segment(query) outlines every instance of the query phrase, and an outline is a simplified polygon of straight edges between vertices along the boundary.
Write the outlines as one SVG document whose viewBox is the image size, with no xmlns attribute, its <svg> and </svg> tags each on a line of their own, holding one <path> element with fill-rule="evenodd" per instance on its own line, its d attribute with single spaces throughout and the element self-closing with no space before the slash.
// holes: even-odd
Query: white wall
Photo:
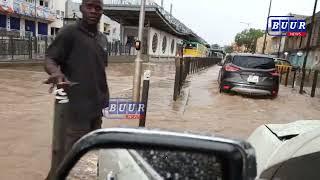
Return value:
<svg viewBox="0 0 320 180">
<path fill-rule="evenodd" d="M 149 42 L 149 55 L 151 55 L 153 57 L 175 57 L 177 52 L 177 43 L 181 43 L 182 40 L 179 38 L 170 34 L 154 28 L 150 28 L 149 37 L 150 37 Z M 153 52 L 152 46 L 153 38 L 156 33 L 158 36 L 158 44 L 156 52 Z M 162 44 L 165 36 L 167 39 L 167 44 L 165 52 L 164 53 L 162 48 L 163 48 Z M 171 48 L 172 40 L 174 40 L 174 49 L 172 53 Z"/>
<path fill-rule="evenodd" d="M 21 19 L 20 22 L 20 36 L 25 36 L 25 19 Z"/>
<path fill-rule="evenodd" d="M 103 15 L 99 24 L 99 30 L 102 32 L 104 32 L 104 23 L 105 23 L 110 25 L 109 29 L 110 31 L 110 35 L 108 35 L 108 39 L 109 41 L 113 41 L 120 40 L 120 24 L 114 21 L 113 21 L 108 17 L 104 15 Z M 80 3 L 73 2 L 72 0 L 64 0 L 62 1 L 66 2 L 65 9 L 66 17 L 69 18 L 73 18 L 73 13 L 76 13 L 76 16 L 81 18 L 82 16 L 82 15 L 79 8 L 80 8 Z M 54 0 L 57 1 L 61 1 L 59 0 Z M 112 31 L 115 29 L 115 32 Z"/>
<path fill-rule="evenodd" d="M 49 8 L 53 9 L 54 13 L 55 12 L 58 10 L 60 11 L 60 15 L 57 15 L 56 18 L 57 18 L 54 22 L 50 24 L 49 30 L 50 30 L 50 27 L 61 28 L 63 25 L 63 19 L 66 15 L 66 8 L 65 6 L 66 0 L 52 0 L 51 3 L 50 5 L 49 3 Z M 65 15 L 63 18 L 61 15 L 61 11 L 63 11 Z M 50 35 L 50 31 L 47 31 L 49 32 L 48 35 L 49 33 Z"/>
<path fill-rule="evenodd" d="M 108 17 L 104 15 L 103 15 L 100 22 L 99 27 L 100 25 L 99 30 L 102 32 L 104 32 L 104 24 L 108 24 L 109 26 L 107 30 L 107 31 L 110 30 L 110 34 L 107 36 L 109 41 L 116 41 L 120 40 L 120 24 L 114 21 L 113 21 Z"/>
</svg>

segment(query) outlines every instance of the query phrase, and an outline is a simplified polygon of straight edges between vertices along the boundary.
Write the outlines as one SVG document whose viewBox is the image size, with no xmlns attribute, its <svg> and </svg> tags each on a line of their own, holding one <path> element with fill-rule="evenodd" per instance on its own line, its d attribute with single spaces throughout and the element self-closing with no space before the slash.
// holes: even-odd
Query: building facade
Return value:
<svg viewBox="0 0 320 180">
<path fill-rule="evenodd" d="M 71 18 L 76 17 L 81 18 L 80 3 L 77 3 L 71 0 L 0 0 L 0 31 L 3 34 L 19 36 L 25 37 L 28 36 L 55 36 L 62 27 L 63 27 L 65 18 Z M 109 18 L 107 16 L 103 15 L 99 24 L 99 30 L 107 35 L 110 41 L 119 41 L 120 37 L 120 24 L 113 21 Z"/>
<path fill-rule="evenodd" d="M 281 57 L 289 60 L 293 65 L 302 67 L 306 55 L 307 41 L 308 36 L 302 37 L 295 37 L 289 36 L 291 37 L 285 36 L 281 37 L 271 36 L 267 36 L 265 54 L 268 54 Z M 314 26 L 312 32 L 311 43 L 307 60 L 306 69 L 320 69 L 320 11 L 316 15 Z M 307 17 L 302 15 L 290 14 L 288 15 L 293 16 L 298 19 L 306 19 L 307 28 L 308 33 L 310 29 L 311 17 Z M 263 45 L 264 37 L 258 38 L 256 49 L 257 53 L 262 53 L 262 49 Z"/>
<path fill-rule="evenodd" d="M 49 26 L 49 35 L 51 36 L 55 36 L 57 34 L 61 27 L 63 27 L 64 23 L 64 19 L 66 16 L 66 0 L 53 0 L 51 6 L 52 9 L 55 13 L 55 21 L 52 22 Z"/>
<path fill-rule="evenodd" d="M 98 26 L 99 26 L 99 31 L 103 32 L 107 37 L 109 42 L 113 42 L 120 41 L 120 24 L 114 21 L 113 21 L 108 17 L 104 15 L 102 15 L 102 17 Z M 72 1 L 73 0 L 67 0 L 65 4 L 66 16 L 64 16 L 68 19 L 73 18 L 82 18 L 82 15 L 80 11 L 80 3 Z"/>
<path fill-rule="evenodd" d="M 285 43 L 286 38 L 284 37 L 275 37 L 267 35 L 265 45 L 265 54 L 266 54 L 277 56 L 278 54 L 281 56 L 283 54 Z M 261 37 L 257 39 L 256 49 L 256 53 L 262 54 L 263 50 L 263 48 L 264 36 Z"/>
<path fill-rule="evenodd" d="M 0 31 L 4 34 L 9 34 L 17 36 L 46 36 L 50 34 L 49 30 L 50 28 L 50 24 L 56 21 L 57 17 L 53 7 L 53 1 L 45 0 L 0 0 Z"/>
<path fill-rule="evenodd" d="M 304 37 L 285 37 L 285 39 L 284 52 L 288 53 L 287 59 L 294 65 L 302 67 L 306 55 L 307 41 L 308 35 Z M 311 41 L 306 67 L 308 69 L 319 69 L 320 53 L 320 30 L 320 12 L 317 12 L 312 32 Z M 311 17 L 307 17 L 299 15 L 294 15 L 297 17 L 306 19 L 307 26 L 307 30 L 309 33 L 311 21 Z M 298 54 L 302 54 L 302 56 L 300 55 Z"/>
<path fill-rule="evenodd" d="M 232 43 L 232 46 L 231 44 L 233 51 L 233 52 L 242 53 L 246 52 L 246 48 L 243 44 L 242 46 L 238 46 L 237 43 Z"/>
</svg>

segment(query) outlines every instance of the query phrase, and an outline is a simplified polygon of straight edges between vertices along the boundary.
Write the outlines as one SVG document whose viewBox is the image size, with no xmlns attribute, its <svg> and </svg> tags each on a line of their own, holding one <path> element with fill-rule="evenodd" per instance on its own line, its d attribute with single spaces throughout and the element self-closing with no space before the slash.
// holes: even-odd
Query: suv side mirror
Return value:
<svg viewBox="0 0 320 180">
<path fill-rule="evenodd" d="M 111 179 L 115 176 L 118 180 L 135 177 L 138 179 L 168 179 L 176 177 L 179 179 L 189 178 L 194 179 L 203 178 L 207 179 L 210 174 L 210 179 L 237 180 L 253 180 L 257 174 L 255 152 L 251 145 L 247 142 L 210 136 L 151 130 L 141 129 L 114 128 L 106 129 L 97 130 L 86 135 L 77 142 L 60 165 L 56 172 L 55 178 L 58 180 L 64 180 L 66 178 L 82 156 L 93 150 L 99 150 L 97 157 L 99 166 L 96 175 L 100 179 Z M 83 176 L 89 176 L 85 172 Z M 167 177 L 169 173 L 170 177 Z"/>
</svg>

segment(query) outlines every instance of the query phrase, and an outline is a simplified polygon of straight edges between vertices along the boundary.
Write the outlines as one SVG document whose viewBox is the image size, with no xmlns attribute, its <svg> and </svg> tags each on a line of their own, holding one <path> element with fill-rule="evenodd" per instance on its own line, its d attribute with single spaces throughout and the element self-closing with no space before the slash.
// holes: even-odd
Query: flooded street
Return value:
<svg viewBox="0 0 320 180">
<path fill-rule="evenodd" d="M 237 138 L 247 138 L 254 129 L 265 123 L 285 123 L 300 120 L 320 119 L 320 99 L 298 94 L 297 90 L 281 86 L 278 98 L 273 100 L 245 97 L 219 93 L 217 81 L 218 72 L 220 67 L 215 66 L 188 77 L 180 99 L 176 102 L 172 101 L 175 68 L 173 63 L 163 63 L 159 64 L 145 64 L 144 69 L 152 69 L 147 119 L 147 127 L 181 131 L 191 131 L 214 134 Z M 30 67 L 15 69 L 0 69 L 0 116 L 1 120 L 0 133 L 0 179 L 21 180 L 43 180 L 49 169 L 50 152 L 53 110 L 53 96 L 48 93 L 48 86 L 41 84 L 48 76 L 42 71 L 42 67 Z M 112 98 L 123 97 L 131 97 L 134 64 L 121 63 L 123 64 L 111 64 L 107 69 L 109 84 Z M 104 120 L 104 127 L 137 127 L 139 121 L 133 120 Z"/>
</svg>

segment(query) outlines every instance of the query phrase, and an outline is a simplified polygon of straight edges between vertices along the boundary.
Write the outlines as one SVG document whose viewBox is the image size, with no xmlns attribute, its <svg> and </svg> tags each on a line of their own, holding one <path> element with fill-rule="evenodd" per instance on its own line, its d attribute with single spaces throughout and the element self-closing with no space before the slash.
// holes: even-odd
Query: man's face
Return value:
<svg viewBox="0 0 320 180">
<path fill-rule="evenodd" d="M 101 18 L 103 12 L 102 5 L 102 0 L 83 0 L 83 2 L 80 8 L 81 11 L 83 16 L 83 20 L 89 24 L 90 25 L 94 25 L 98 24 Z"/>
</svg>

